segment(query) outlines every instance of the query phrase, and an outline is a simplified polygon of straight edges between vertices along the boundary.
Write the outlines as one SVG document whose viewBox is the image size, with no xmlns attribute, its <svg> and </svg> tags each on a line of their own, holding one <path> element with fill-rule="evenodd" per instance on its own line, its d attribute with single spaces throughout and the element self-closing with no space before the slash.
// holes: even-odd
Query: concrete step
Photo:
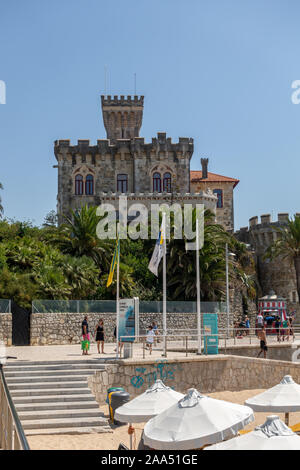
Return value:
<svg viewBox="0 0 300 470">
<path fill-rule="evenodd" d="M 5 373 L 16 372 L 28 372 L 33 371 L 31 372 L 37 371 L 35 372 L 42 371 L 58 371 L 62 370 L 62 371 L 66 370 L 70 371 L 83 370 L 87 371 L 88 370 L 94 371 L 95 370 L 102 370 L 105 368 L 105 364 L 65 364 L 67 365 L 61 364 L 56 365 L 50 365 L 46 366 L 36 365 L 28 365 L 16 366 L 12 365 L 6 366 L 4 368 Z"/>
<path fill-rule="evenodd" d="M 85 394 L 81 394 L 81 388 L 79 393 L 68 395 L 69 394 L 64 395 L 64 394 L 59 395 L 54 393 L 53 395 L 42 395 L 32 396 L 30 393 L 30 396 L 14 396 L 13 400 L 16 406 L 22 404 L 26 405 L 35 404 L 41 404 L 46 403 L 50 405 L 52 403 L 65 403 L 79 401 L 83 404 L 90 402 L 95 402 L 95 399 L 91 392 Z"/>
<path fill-rule="evenodd" d="M 43 411 L 61 410 L 84 409 L 92 409 L 99 410 L 99 405 L 95 400 L 91 401 L 75 401 L 73 396 L 73 401 L 69 401 L 67 402 L 63 401 L 55 402 L 57 401 L 49 402 L 49 397 L 47 402 L 37 403 L 25 403 L 15 404 L 16 409 L 18 413 L 23 412 L 30 412 L 34 411 L 36 412 Z"/>
<path fill-rule="evenodd" d="M 66 370 L 59 370 L 31 371 L 33 370 L 27 371 L 17 371 L 9 372 L 5 371 L 5 376 L 7 380 L 11 378 L 26 377 L 36 377 L 53 376 L 51 377 L 60 376 L 65 376 L 70 375 L 74 376 L 79 375 L 86 376 L 94 374 L 96 370 L 104 370 L 102 369 L 86 369 L 88 370 L 80 369 L 76 370 L 70 369 L 69 370 L 65 369 Z"/>
<path fill-rule="evenodd" d="M 30 429 L 26 430 L 26 436 L 45 435 L 66 435 L 79 434 L 102 433 L 108 433 L 108 432 L 112 433 L 113 431 L 109 425 L 97 426 L 92 425 L 88 427 L 81 426 L 83 427 L 70 427 L 54 428 L 48 429 L 50 428 L 40 429 Z"/>
<path fill-rule="evenodd" d="M 87 383 L 87 376 L 80 375 L 78 376 L 71 375 L 47 376 L 42 376 L 44 377 L 36 376 L 38 377 L 25 375 L 21 377 L 10 377 L 6 380 L 8 385 L 11 386 L 17 384 L 21 384 L 25 382 L 28 383 L 44 383 L 46 382 L 57 383 L 58 387 L 60 382 L 83 382 Z M 43 382 L 40 381 L 42 380 Z"/>
<path fill-rule="evenodd" d="M 12 392 L 16 390 L 23 390 L 36 389 L 34 390 L 43 389 L 57 389 L 61 388 L 65 389 L 70 388 L 86 388 L 87 386 L 87 382 L 85 381 L 78 381 L 44 382 L 27 382 L 25 381 L 20 383 L 14 384 L 9 384 L 9 388 Z"/>
<path fill-rule="evenodd" d="M 65 428 L 78 428 L 100 426 L 107 426 L 108 422 L 107 418 L 101 417 L 89 417 L 85 418 L 81 417 L 76 417 L 72 418 L 58 418 L 46 419 L 30 420 L 26 420 L 22 421 L 22 425 L 25 431 L 29 429 L 38 429 Z"/>
<path fill-rule="evenodd" d="M 10 391 L 13 398 L 18 397 L 23 397 L 30 396 L 34 397 L 45 395 L 56 395 L 85 394 L 93 396 L 90 389 L 86 385 L 86 388 L 50 388 L 52 389 L 47 388 L 43 389 L 39 388 L 35 389 L 34 388 L 30 389 L 17 389 L 11 390 L 10 386 Z"/>
<path fill-rule="evenodd" d="M 87 359 L 75 360 L 71 360 L 37 361 L 27 361 L 25 360 L 21 361 L 15 360 L 10 360 L 9 359 L 4 368 L 12 366 L 14 367 L 17 366 L 51 366 L 56 365 L 54 366 L 67 365 L 85 365 L 83 364 L 90 365 L 105 364 L 108 359 L 109 358 L 102 359 L 98 358 L 100 359 Z"/>
<path fill-rule="evenodd" d="M 88 418 L 104 418 L 104 414 L 100 410 L 99 408 L 93 409 L 84 409 L 80 409 L 54 410 L 42 410 L 35 412 L 30 411 L 26 411 L 18 412 L 19 417 L 23 425 L 28 420 L 34 421 L 38 420 L 59 419 Z"/>
</svg>

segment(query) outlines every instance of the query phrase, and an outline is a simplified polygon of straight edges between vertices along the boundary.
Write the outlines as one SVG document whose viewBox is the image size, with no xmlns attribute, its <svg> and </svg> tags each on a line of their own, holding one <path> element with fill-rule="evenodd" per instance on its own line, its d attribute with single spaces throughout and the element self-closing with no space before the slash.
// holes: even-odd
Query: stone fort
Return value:
<svg viewBox="0 0 300 470">
<path fill-rule="evenodd" d="M 104 202 L 117 206 L 120 195 L 126 195 L 129 207 L 136 202 L 143 203 L 148 207 L 154 203 L 177 203 L 202 204 L 216 215 L 216 222 L 221 224 L 229 231 L 234 231 L 234 216 L 233 191 L 239 180 L 208 172 L 208 158 L 201 159 L 202 169 L 198 171 L 190 171 L 190 164 L 194 149 L 193 139 L 189 137 L 179 137 L 179 141 L 175 143 L 161 131 L 153 138 L 151 143 L 146 143 L 144 138 L 139 135 L 142 124 L 144 105 L 144 96 L 107 96 L 101 95 L 101 103 L 103 120 L 107 139 L 98 139 L 96 145 L 90 145 L 89 140 L 78 140 L 77 145 L 71 145 L 69 140 L 55 140 L 54 151 L 57 161 L 58 179 L 57 211 L 60 223 L 70 210 L 76 210 L 86 204 L 97 206 Z"/>
<path fill-rule="evenodd" d="M 256 264 L 256 270 L 258 279 L 263 295 L 269 294 L 273 290 L 278 295 L 286 298 L 288 303 L 288 310 L 300 312 L 298 298 L 295 267 L 291 259 L 278 258 L 272 261 L 264 256 L 268 247 L 276 240 L 279 235 L 278 228 L 285 227 L 289 218 L 289 213 L 279 213 L 276 221 L 272 221 L 270 214 L 261 215 L 260 222 L 257 215 L 249 219 L 249 227 L 243 227 L 234 234 L 240 241 L 250 245 L 254 253 Z M 296 215 L 300 216 L 298 212 Z"/>
</svg>

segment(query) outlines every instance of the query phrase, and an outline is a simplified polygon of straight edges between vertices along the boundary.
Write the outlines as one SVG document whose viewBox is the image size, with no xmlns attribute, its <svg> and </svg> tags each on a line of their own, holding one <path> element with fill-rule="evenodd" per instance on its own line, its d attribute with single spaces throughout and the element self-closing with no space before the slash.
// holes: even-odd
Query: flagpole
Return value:
<svg viewBox="0 0 300 470">
<path fill-rule="evenodd" d="M 166 310 L 167 310 L 166 306 L 167 300 L 166 276 L 166 215 L 167 214 L 163 213 L 162 218 L 162 225 L 163 247 L 163 324 L 164 346 L 164 351 L 163 356 L 166 355 L 166 343 L 167 325 Z"/>
<path fill-rule="evenodd" d="M 198 345 L 198 355 L 201 355 L 202 346 L 201 327 L 201 301 L 200 280 L 200 273 L 199 252 L 199 221 L 197 217 L 196 220 L 196 271 L 197 293 L 197 323 Z"/>
<path fill-rule="evenodd" d="M 116 342 L 117 340 L 116 349 L 116 359 L 118 359 L 119 355 L 119 266 L 120 250 L 118 246 L 117 248 L 117 281 L 116 300 Z M 119 240 L 119 221 L 117 224 L 117 240 Z M 120 241 L 117 242 L 120 244 Z"/>
</svg>

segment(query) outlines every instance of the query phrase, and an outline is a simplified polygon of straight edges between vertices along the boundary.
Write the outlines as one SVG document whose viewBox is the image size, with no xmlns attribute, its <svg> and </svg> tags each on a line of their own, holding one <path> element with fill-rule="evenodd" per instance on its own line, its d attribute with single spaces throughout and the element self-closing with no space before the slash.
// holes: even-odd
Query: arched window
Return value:
<svg viewBox="0 0 300 470">
<path fill-rule="evenodd" d="M 118 174 L 117 177 L 117 192 L 126 193 L 128 190 L 128 175 L 126 174 Z"/>
<path fill-rule="evenodd" d="M 94 180 L 93 175 L 89 174 L 86 176 L 85 189 L 85 194 L 88 195 L 93 195 L 94 191 Z"/>
<path fill-rule="evenodd" d="M 161 192 L 161 177 L 160 173 L 157 172 L 153 174 L 153 192 Z"/>
<path fill-rule="evenodd" d="M 163 191 L 166 192 L 171 193 L 171 174 L 168 172 L 164 174 L 163 183 Z"/>
<path fill-rule="evenodd" d="M 75 180 L 75 195 L 82 195 L 83 193 L 83 179 L 82 175 L 76 175 Z"/>
</svg>

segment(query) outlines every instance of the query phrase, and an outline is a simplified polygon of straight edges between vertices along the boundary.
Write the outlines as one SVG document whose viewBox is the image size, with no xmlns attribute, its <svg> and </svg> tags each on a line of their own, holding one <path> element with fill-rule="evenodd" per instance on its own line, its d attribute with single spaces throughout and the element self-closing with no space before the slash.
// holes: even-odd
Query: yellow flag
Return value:
<svg viewBox="0 0 300 470">
<path fill-rule="evenodd" d="M 120 243 L 119 238 L 117 235 L 116 245 L 110 268 L 109 277 L 108 275 L 107 286 L 105 287 L 109 287 L 111 284 L 113 280 L 113 278 L 115 267 L 118 261 L 120 248 Z"/>
</svg>

